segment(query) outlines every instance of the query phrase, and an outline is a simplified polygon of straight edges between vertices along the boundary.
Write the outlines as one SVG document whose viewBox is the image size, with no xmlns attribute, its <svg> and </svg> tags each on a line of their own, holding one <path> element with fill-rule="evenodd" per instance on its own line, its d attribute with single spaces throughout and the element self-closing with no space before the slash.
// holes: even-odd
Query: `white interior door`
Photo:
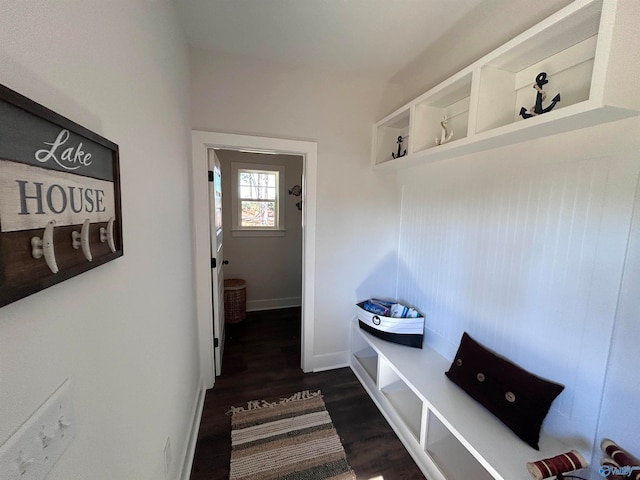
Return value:
<svg viewBox="0 0 640 480">
<path fill-rule="evenodd" d="M 224 310 L 224 281 L 223 268 L 225 263 L 223 257 L 222 203 L 222 193 L 220 163 L 213 149 L 209 149 L 208 154 L 209 182 L 209 200 L 211 251 L 212 307 L 213 314 L 214 358 L 215 375 L 219 376 L 221 372 L 225 333 Z"/>
</svg>

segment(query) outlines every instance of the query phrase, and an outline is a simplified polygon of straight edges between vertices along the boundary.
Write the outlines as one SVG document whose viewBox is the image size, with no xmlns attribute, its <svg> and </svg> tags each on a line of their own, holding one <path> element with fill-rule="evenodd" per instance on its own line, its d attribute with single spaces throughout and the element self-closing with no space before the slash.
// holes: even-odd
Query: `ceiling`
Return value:
<svg viewBox="0 0 640 480">
<path fill-rule="evenodd" d="M 479 4 L 483 0 L 175 0 L 190 46 L 197 48 L 301 67 L 377 76 L 383 79 L 389 78 L 412 60 Z"/>
</svg>

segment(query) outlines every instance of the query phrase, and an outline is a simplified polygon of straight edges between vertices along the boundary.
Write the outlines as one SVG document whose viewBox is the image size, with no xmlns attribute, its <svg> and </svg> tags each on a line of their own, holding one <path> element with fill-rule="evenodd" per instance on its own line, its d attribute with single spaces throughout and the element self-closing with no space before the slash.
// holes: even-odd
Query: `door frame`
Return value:
<svg viewBox="0 0 640 480">
<path fill-rule="evenodd" d="M 201 382 L 205 388 L 212 388 L 215 379 L 211 293 L 210 251 L 210 235 L 207 166 L 207 150 L 211 148 L 223 148 L 233 150 L 247 149 L 285 154 L 298 155 L 303 157 L 302 196 L 303 209 L 302 214 L 302 290 L 301 367 L 304 372 L 312 371 L 314 319 L 315 265 L 317 158 L 317 143 L 313 142 L 275 138 L 192 130 L 192 215 L 194 238 L 194 256 L 196 311 L 198 326 Z"/>
</svg>

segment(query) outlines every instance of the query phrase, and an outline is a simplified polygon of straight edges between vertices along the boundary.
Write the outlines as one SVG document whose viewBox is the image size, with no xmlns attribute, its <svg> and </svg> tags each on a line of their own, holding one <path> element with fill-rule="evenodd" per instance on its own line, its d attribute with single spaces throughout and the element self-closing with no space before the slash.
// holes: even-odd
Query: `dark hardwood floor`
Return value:
<svg viewBox="0 0 640 480">
<path fill-rule="evenodd" d="M 393 431 L 349 368 L 345 368 L 323 372 L 304 374 L 300 368 L 300 308 L 287 309 L 248 313 L 247 319 L 240 323 L 226 326 L 226 342 L 223 361 L 222 375 L 216 379 L 215 386 L 207 392 L 191 476 L 191 480 L 228 480 L 230 456 L 230 417 L 225 414 L 231 406 L 244 406 L 251 400 L 276 400 L 302 390 L 321 390 L 327 408 L 344 446 L 348 461 L 359 479 L 366 480 L 381 477 L 385 480 L 400 480 L 423 479 L 424 477 Z"/>
</svg>

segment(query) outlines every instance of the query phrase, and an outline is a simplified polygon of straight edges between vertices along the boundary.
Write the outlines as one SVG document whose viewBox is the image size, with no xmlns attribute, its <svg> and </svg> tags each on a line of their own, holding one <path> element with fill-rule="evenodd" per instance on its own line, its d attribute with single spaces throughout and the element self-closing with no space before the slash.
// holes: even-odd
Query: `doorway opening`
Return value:
<svg viewBox="0 0 640 480">
<path fill-rule="evenodd" d="M 313 321 L 314 299 L 315 245 L 317 153 L 317 144 L 313 142 L 199 131 L 192 131 L 193 214 L 194 234 L 195 238 L 194 247 L 196 282 L 196 305 L 199 334 L 201 377 L 204 388 L 211 388 L 215 381 L 215 367 L 212 296 L 211 263 L 211 218 L 209 214 L 208 191 L 208 153 L 210 149 L 223 150 L 240 150 L 260 153 L 294 155 L 302 158 L 301 210 L 302 222 L 302 267 L 301 312 L 302 316 L 301 329 L 301 369 L 306 372 L 313 370 Z"/>
<path fill-rule="evenodd" d="M 246 308 L 247 312 L 301 306 L 302 262 L 302 157 L 298 155 L 266 154 L 241 150 L 215 149 L 215 156 L 221 165 L 223 198 L 221 215 L 224 244 L 224 280 L 238 279 L 246 282 Z M 241 318 L 228 318 L 233 324 Z"/>
</svg>

